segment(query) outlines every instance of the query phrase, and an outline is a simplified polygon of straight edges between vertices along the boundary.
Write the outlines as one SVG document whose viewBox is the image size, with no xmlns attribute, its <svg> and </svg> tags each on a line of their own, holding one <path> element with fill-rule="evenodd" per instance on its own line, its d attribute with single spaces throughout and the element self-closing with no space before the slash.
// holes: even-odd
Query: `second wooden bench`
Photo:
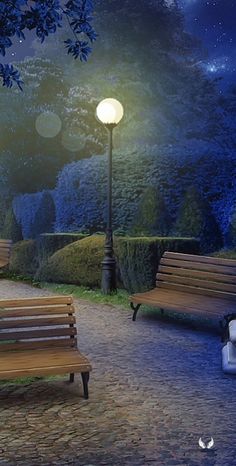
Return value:
<svg viewBox="0 0 236 466">
<path fill-rule="evenodd" d="M 135 321 L 138 310 L 142 304 L 158 307 L 163 311 L 165 309 L 184 313 L 200 315 L 204 317 L 220 318 L 220 324 L 224 332 L 227 327 L 230 320 L 236 317 L 236 260 L 218 258 L 169 252 L 165 252 L 161 260 L 156 277 L 156 287 L 148 292 L 134 294 L 129 298 L 133 311 L 133 320 Z"/>
</svg>

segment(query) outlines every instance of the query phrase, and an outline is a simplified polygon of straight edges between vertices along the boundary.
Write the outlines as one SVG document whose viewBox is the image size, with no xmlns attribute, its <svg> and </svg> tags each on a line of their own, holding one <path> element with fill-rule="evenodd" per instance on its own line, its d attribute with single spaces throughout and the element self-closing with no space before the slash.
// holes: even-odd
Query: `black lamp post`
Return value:
<svg viewBox="0 0 236 466">
<path fill-rule="evenodd" d="M 123 108 L 120 102 L 115 99 L 109 98 L 99 103 L 96 110 L 96 115 L 106 128 L 108 132 L 109 151 L 108 154 L 108 181 L 107 204 L 107 223 L 104 252 L 105 250 L 104 258 L 102 262 L 102 290 L 104 294 L 110 294 L 116 291 L 116 261 L 114 256 L 113 245 L 112 220 L 112 160 L 113 138 L 113 130 L 121 120 L 123 116 Z"/>
</svg>

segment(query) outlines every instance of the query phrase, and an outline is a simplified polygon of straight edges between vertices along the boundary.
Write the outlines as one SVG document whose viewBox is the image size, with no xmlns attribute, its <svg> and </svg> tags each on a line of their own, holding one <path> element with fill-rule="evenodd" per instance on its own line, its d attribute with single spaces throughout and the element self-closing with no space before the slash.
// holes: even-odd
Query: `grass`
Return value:
<svg viewBox="0 0 236 466">
<path fill-rule="evenodd" d="M 80 298 L 92 302 L 96 303 L 116 305 L 124 307 L 129 309 L 129 303 L 128 298 L 129 294 L 127 291 L 119 289 L 118 288 L 117 293 L 113 293 L 110 295 L 104 295 L 100 289 L 91 289 L 87 287 L 65 284 L 41 283 L 41 288 L 46 288 L 52 291 L 57 292 L 60 294 L 71 294 L 76 298 Z"/>
<path fill-rule="evenodd" d="M 221 258 L 232 259 L 236 259 L 236 250 L 234 249 L 221 249 L 221 250 L 216 252 L 212 254 L 212 256 Z"/>
</svg>

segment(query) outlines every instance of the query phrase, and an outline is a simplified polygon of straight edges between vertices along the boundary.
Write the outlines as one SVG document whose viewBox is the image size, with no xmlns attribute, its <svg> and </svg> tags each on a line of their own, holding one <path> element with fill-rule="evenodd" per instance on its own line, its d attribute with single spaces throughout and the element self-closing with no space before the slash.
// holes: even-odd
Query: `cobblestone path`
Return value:
<svg viewBox="0 0 236 466">
<path fill-rule="evenodd" d="M 183 466 L 236 466 L 236 377 L 224 375 L 221 369 L 221 345 L 219 336 L 214 329 L 204 328 L 198 324 L 186 323 L 171 319 L 162 319 L 154 314 L 139 313 L 136 323 L 131 321 L 131 312 L 106 305 L 98 305 L 76 300 L 79 339 L 81 350 L 90 358 L 93 368 L 89 385 L 91 398 L 87 401 L 82 398 L 82 389 L 79 376 L 69 386 L 67 376 L 54 379 L 40 379 L 20 384 L 3 382 L 0 387 L 0 466 L 74 465 L 79 466 Z M 51 294 L 46 290 L 39 290 L 28 285 L 0 280 L 0 298 L 15 297 L 25 297 Z M 198 442 L 200 437 L 206 442 L 213 436 L 215 444 L 212 449 L 200 449 Z"/>
</svg>

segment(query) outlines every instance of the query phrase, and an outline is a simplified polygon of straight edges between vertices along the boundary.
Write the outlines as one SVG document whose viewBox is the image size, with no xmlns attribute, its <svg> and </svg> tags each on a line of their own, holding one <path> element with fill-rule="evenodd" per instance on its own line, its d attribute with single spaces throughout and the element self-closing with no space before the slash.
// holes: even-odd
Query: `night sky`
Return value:
<svg viewBox="0 0 236 466">
<path fill-rule="evenodd" d="M 234 78 L 236 69 L 236 0 L 178 0 L 180 7 L 185 15 L 185 29 L 201 40 L 206 53 L 207 58 L 199 63 L 211 77 L 224 77 L 221 86 L 225 87 L 229 84 L 234 82 Z M 26 41 L 20 42 L 16 40 L 14 46 L 9 51 L 4 61 L 20 61 L 26 56 L 30 56 L 34 55 L 34 50 L 31 46 L 32 40 L 32 34 L 28 33 Z"/>
<path fill-rule="evenodd" d="M 186 29 L 197 37 L 201 39 L 204 47 L 208 53 L 208 58 L 201 64 L 211 76 L 221 76 L 224 78 L 223 85 L 227 85 L 234 82 L 236 67 L 236 0 L 179 0 L 180 5 L 184 12 Z"/>
</svg>

